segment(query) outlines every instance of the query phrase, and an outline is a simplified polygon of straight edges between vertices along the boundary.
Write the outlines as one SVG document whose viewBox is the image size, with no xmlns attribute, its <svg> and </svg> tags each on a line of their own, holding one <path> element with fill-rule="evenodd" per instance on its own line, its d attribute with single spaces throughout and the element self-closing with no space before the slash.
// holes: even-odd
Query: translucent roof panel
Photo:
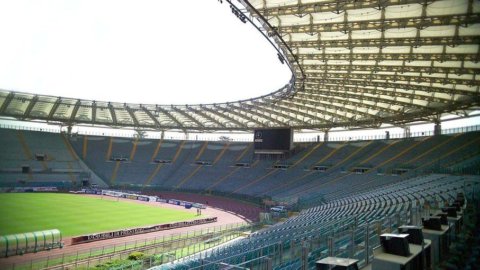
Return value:
<svg viewBox="0 0 480 270">
<path fill-rule="evenodd" d="M 253 21 L 278 49 L 279 58 L 292 68 L 292 79 L 279 89 L 273 89 L 271 94 L 246 100 L 214 104 L 189 105 L 136 104 L 103 102 L 28 94 L 10 91 L 0 91 L 0 116 L 14 117 L 18 119 L 39 119 L 70 124 L 95 124 L 119 127 L 138 127 L 157 130 L 244 130 L 269 127 L 292 127 L 297 129 L 347 127 L 376 127 L 384 123 L 402 125 L 422 119 L 432 119 L 442 114 L 479 107 L 480 99 L 480 60 L 480 5 L 478 1 L 458 0 L 429 1 L 393 0 L 337 1 L 333 0 L 253 0 L 232 2 Z"/>
</svg>

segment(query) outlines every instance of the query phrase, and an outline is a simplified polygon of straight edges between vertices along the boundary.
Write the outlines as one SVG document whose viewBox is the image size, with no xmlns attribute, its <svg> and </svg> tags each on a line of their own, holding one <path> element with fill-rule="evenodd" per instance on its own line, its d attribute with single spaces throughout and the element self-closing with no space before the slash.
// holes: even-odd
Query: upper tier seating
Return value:
<svg viewBox="0 0 480 270">
<path fill-rule="evenodd" d="M 268 196 L 278 200 L 294 202 L 299 200 L 309 204 L 341 196 L 345 188 L 353 185 L 362 190 L 367 190 L 377 185 L 390 183 L 414 176 L 418 173 L 429 172 L 442 166 L 451 166 L 457 162 L 464 162 L 464 156 L 475 157 L 480 155 L 478 131 L 462 134 L 394 140 L 356 141 L 302 144 L 303 150 L 288 159 L 280 161 L 254 159 L 252 143 L 228 142 L 214 142 L 136 139 L 90 136 L 78 136 L 70 139 L 72 146 L 80 157 L 106 182 L 114 186 L 132 185 L 140 187 L 149 187 L 166 190 L 205 192 L 216 191 L 226 195 L 246 195 L 259 197 Z M 286 164 L 289 168 L 275 168 L 276 164 Z M 323 166 L 323 171 L 314 169 Z M 114 160 L 120 157 L 124 160 Z"/>
<path fill-rule="evenodd" d="M 348 188 L 354 186 L 356 190 L 368 190 L 377 186 L 395 182 L 428 172 L 449 170 L 460 171 L 473 167 L 480 156 L 479 132 L 393 140 L 304 143 L 296 147 L 298 151 L 286 160 L 277 161 L 265 159 L 255 159 L 252 143 L 158 140 L 79 135 L 73 136 L 67 139 L 61 134 L 0 129 L 0 136 L 5 147 L 1 153 L 0 182 L 3 186 L 38 182 L 79 183 L 82 170 L 77 158 L 81 160 L 105 182 L 112 186 L 133 186 L 175 191 L 216 192 L 229 196 L 242 196 L 267 197 L 288 202 L 299 202 L 305 205 L 312 205 L 348 194 Z M 30 167 L 28 173 L 22 173 L 22 166 Z M 36 155 L 44 155 L 44 160 L 36 160 Z"/>
<path fill-rule="evenodd" d="M 33 186 L 52 186 L 68 188 L 77 185 L 81 185 L 82 178 L 86 173 L 81 167 L 73 151 L 68 148 L 68 141 L 63 136 L 63 134 L 27 131 L 4 129 L 0 129 L 0 134 L 2 149 L 0 152 L 0 187 Z"/>
</svg>

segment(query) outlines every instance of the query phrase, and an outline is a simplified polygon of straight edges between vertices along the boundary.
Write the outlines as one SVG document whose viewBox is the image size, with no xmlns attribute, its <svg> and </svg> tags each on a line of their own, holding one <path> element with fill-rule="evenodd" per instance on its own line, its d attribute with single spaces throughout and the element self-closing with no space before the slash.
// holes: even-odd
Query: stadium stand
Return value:
<svg viewBox="0 0 480 270">
<path fill-rule="evenodd" d="M 174 264 L 163 265 L 152 269 L 218 269 L 222 266 L 249 267 L 268 265 L 261 260 L 268 256 L 269 263 L 273 263 L 273 269 L 298 269 L 302 264 L 302 260 L 306 261 L 309 268 L 315 267 L 315 261 L 328 255 L 358 259 L 362 267 L 371 262 L 373 254 L 373 247 L 379 245 L 379 235 L 384 232 L 395 232 L 397 227 L 404 224 L 418 224 L 420 216 L 425 214 L 422 207 L 425 203 L 442 207 L 447 199 L 452 201 L 459 192 L 463 192 L 465 187 L 469 183 L 479 183 L 477 177 L 452 176 L 440 175 L 428 175 L 419 177 L 393 184 L 382 186 L 366 192 L 356 192 L 354 188 L 350 188 L 349 195 L 302 211 L 299 215 L 248 236 L 247 238 L 225 246 L 184 259 L 178 261 Z M 473 195 L 469 193 L 466 197 Z"/>
<path fill-rule="evenodd" d="M 477 201 L 480 169 L 480 137 L 478 126 L 471 130 L 442 135 L 442 121 L 479 116 L 479 55 L 480 4 L 472 0 L 415 1 L 411 0 L 317 1 L 287 1 L 269 0 L 227 1 L 228 7 L 242 23 L 251 23 L 272 45 L 281 64 L 286 64 L 292 75 L 287 84 L 270 94 L 232 102 L 184 105 L 124 103 L 42 95 L 0 89 L 0 117 L 16 121 L 36 121 L 68 127 L 66 134 L 0 129 L 0 187 L 54 186 L 65 190 L 91 184 L 119 189 L 126 189 L 203 203 L 230 211 L 254 221 L 258 220 L 261 204 L 266 208 L 268 202 L 289 206 L 291 217 L 232 243 L 184 258 L 168 258 L 168 263 L 154 269 L 314 269 L 316 260 L 330 256 L 358 259 L 360 267 L 369 265 L 382 233 L 396 232 L 399 225 L 421 224 L 421 219 L 458 198 L 459 193 L 466 195 L 468 208 Z M 323 141 L 295 143 L 293 149 L 273 158 L 268 154 L 255 154 L 254 143 L 241 142 L 164 139 L 164 132 L 174 131 L 182 133 L 248 131 L 271 128 L 323 132 Z M 404 136 L 400 138 L 386 134 L 384 138 L 374 140 L 346 138 L 338 141 L 328 140 L 329 132 L 338 129 L 348 132 L 355 129 L 395 128 L 404 128 Z M 134 138 L 70 134 L 73 126 L 85 126 L 134 129 L 139 135 Z M 427 122 L 434 125 L 432 132 L 411 137 L 410 127 Z M 470 258 L 463 257 L 464 265 L 478 265 L 478 226 Z M 144 139 L 143 130 L 161 133 L 161 139 Z M 445 268 L 457 269 L 460 260 L 449 258 Z M 460 245 L 456 256 L 468 254 L 467 249 Z M 237 204 L 236 199 L 247 200 L 255 204 Z"/>
<path fill-rule="evenodd" d="M 304 143 L 303 150 L 284 160 L 256 159 L 249 144 L 238 142 L 213 142 L 135 139 L 80 135 L 70 137 L 66 142 L 62 134 L 56 134 L 2 129 L 2 140 L 7 147 L 2 153 L 2 178 L 12 179 L 17 174 L 22 181 L 33 181 L 32 174 L 38 181 L 49 177 L 54 181 L 79 182 L 78 176 L 84 172 L 77 160 L 83 162 L 106 183 L 112 186 L 124 186 L 162 190 L 191 191 L 208 193 L 213 191 L 234 196 L 269 197 L 279 201 L 297 202 L 303 200 L 311 204 L 341 193 L 346 186 L 354 185 L 363 190 L 373 187 L 379 182 L 394 182 L 420 174 L 437 171 L 474 169 L 480 150 L 477 143 L 479 138 L 478 132 L 470 132 L 461 134 L 386 140 Z M 29 173 L 21 174 L 22 165 L 29 165 Z M 33 153 L 42 155 L 39 160 L 34 158 Z M 3 186 L 9 181 L 3 180 Z M 240 163 L 246 166 L 235 166 Z"/>
<path fill-rule="evenodd" d="M 82 186 L 82 181 L 86 179 L 89 181 L 95 179 L 92 183 L 96 183 L 102 185 L 102 182 L 91 176 L 91 171 L 83 165 L 71 148 L 69 148 L 69 143 L 63 134 L 3 129 L 0 129 L 0 135 L 3 148 L 0 154 L 0 187 L 28 187 L 51 186 L 65 189 Z"/>
</svg>

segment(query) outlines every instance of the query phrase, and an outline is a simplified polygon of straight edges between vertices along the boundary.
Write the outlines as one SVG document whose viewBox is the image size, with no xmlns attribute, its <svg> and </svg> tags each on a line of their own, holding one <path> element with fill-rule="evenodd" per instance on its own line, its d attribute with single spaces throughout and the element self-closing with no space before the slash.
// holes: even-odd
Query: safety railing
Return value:
<svg viewBox="0 0 480 270">
<path fill-rule="evenodd" d="M 362 219 L 358 219 L 354 216 L 343 218 L 327 224 L 319 224 L 317 229 L 290 238 L 289 232 L 284 232 L 284 236 L 280 237 L 277 241 L 272 241 L 261 244 L 248 245 L 248 241 L 242 245 L 234 246 L 236 252 L 232 252 L 231 247 L 221 247 L 205 252 L 201 252 L 193 256 L 183 258 L 152 268 L 154 270 L 178 269 L 215 270 L 230 267 L 229 269 L 263 269 L 267 270 L 276 269 L 315 269 L 315 261 L 329 256 L 358 259 L 360 268 L 370 263 L 373 259 L 373 250 L 380 245 L 379 236 L 384 233 L 396 233 L 399 226 L 408 224 L 417 225 L 421 224 L 422 217 L 430 216 L 432 209 L 428 206 L 410 202 L 400 210 L 387 215 L 381 214 L 374 216 L 366 216 Z M 473 183 L 464 182 L 463 193 L 470 201 L 474 201 L 479 192 L 477 182 Z M 441 198 L 431 197 L 431 205 L 435 205 L 437 209 L 443 207 L 446 202 Z M 145 267 L 153 267 L 154 265 L 145 265 Z"/>
<path fill-rule="evenodd" d="M 182 133 L 175 133 L 163 135 L 159 132 L 149 132 L 146 138 L 153 139 L 185 140 L 198 141 L 219 141 L 242 142 L 253 142 L 253 134 L 244 133 L 240 134 L 224 134 L 224 135 L 200 133 L 199 134 L 193 133 L 186 134 Z M 97 128 L 92 130 L 88 129 L 80 129 L 72 134 L 74 136 L 78 135 L 97 136 L 105 136 L 129 138 L 135 138 L 139 135 L 133 130 L 114 130 Z M 335 141 L 351 141 L 374 140 L 384 140 L 388 136 L 385 134 L 378 134 L 372 135 L 370 130 L 365 130 L 366 135 L 345 135 L 345 131 L 330 131 L 328 140 L 332 142 Z M 0 128 L 7 129 L 34 131 L 53 133 L 59 133 L 64 132 L 60 126 L 53 128 L 49 126 L 43 127 L 9 124 L 0 122 Z M 435 135 L 433 130 L 424 130 L 407 133 L 390 133 L 387 138 L 396 139 L 419 137 L 427 137 Z M 461 127 L 445 129 L 441 129 L 441 134 L 445 135 L 480 131 L 480 125 L 473 125 Z M 317 142 L 324 141 L 323 135 L 314 134 L 310 137 L 304 134 L 300 137 L 294 136 L 294 142 Z M 336 135 L 337 132 L 343 135 Z"/>
<path fill-rule="evenodd" d="M 183 258 L 154 268 L 155 270 L 172 269 L 193 269 L 198 270 L 221 269 L 228 266 L 232 269 L 313 269 L 317 260 L 330 256 L 358 259 L 360 268 L 372 261 L 373 248 L 379 245 L 379 235 L 388 232 L 395 232 L 397 227 L 404 224 L 411 224 L 411 215 L 419 215 L 419 208 L 411 208 L 409 210 L 376 220 L 367 222 L 357 225 L 353 223 L 351 218 L 342 219 L 329 226 L 321 233 L 315 232 L 310 234 L 306 234 L 296 238 L 272 243 L 227 257 L 217 261 L 210 261 L 211 258 L 224 253 L 224 249 L 220 248 L 207 252 L 202 252 L 192 257 Z"/>
<path fill-rule="evenodd" d="M 151 263 L 160 264 L 168 261 L 172 258 L 181 258 L 218 245 L 236 238 L 240 236 L 243 232 L 250 231 L 253 225 L 245 223 L 234 223 L 224 225 L 205 228 L 203 229 L 155 237 L 132 241 L 128 241 L 117 244 L 109 245 L 93 248 L 80 249 L 76 252 L 53 255 L 46 253 L 45 257 L 29 260 L 24 260 L 20 263 L 2 264 L 1 268 L 6 270 L 10 269 L 14 270 L 21 269 L 29 270 L 44 269 L 85 269 L 117 260 L 125 260 L 134 252 L 141 252 L 145 256 L 152 259 Z"/>
</svg>

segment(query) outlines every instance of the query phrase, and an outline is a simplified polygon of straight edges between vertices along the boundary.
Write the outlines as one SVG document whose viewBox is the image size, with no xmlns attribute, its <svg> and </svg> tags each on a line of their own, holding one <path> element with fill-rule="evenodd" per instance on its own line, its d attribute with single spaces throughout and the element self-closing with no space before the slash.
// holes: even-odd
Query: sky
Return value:
<svg viewBox="0 0 480 270">
<path fill-rule="evenodd" d="M 291 75 L 290 70 L 278 60 L 276 51 L 252 25 L 242 23 L 231 11 L 227 2 L 221 4 L 216 0 L 186 0 L 180 1 L 136 0 L 0 0 L 0 88 L 31 93 L 104 101 L 158 104 L 191 104 L 233 101 L 260 96 L 277 90 L 289 82 Z"/>
</svg>

